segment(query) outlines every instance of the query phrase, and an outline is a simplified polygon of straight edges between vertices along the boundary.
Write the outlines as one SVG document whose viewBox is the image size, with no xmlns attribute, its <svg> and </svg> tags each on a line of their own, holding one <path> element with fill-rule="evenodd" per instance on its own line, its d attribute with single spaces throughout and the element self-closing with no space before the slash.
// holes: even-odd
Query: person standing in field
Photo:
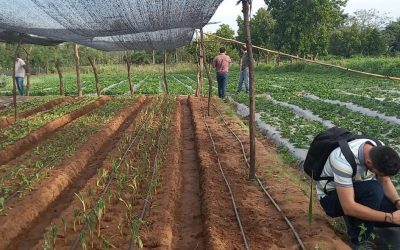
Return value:
<svg viewBox="0 0 400 250">
<path fill-rule="evenodd" d="M 25 74 L 29 74 L 29 72 L 26 64 L 23 59 L 21 59 L 20 55 L 17 55 L 15 63 L 15 78 L 17 87 L 20 95 L 23 96 L 24 94 L 24 85 L 23 81 L 24 81 Z"/>
<path fill-rule="evenodd" d="M 246 92 L 248 95 L 249 91 L 249 60 L 247 52 L 247 49 L 245 45 L 241 45 L 241 50 L 243 54 L 239 62 L 240 68 L 240 72 L 238 85 L 236 93 L 238 94 L 241 92 L 243 83 L 244 81 L 245 85 Z"/>
<path fill-rule="evenodd" d="M 220 54 L 213 59 L 213 61 L 212 65 L 216 70 L 216 74 L 218 85 L 218 94 L 219 98 L 224 99 L 225 99 L 226 92 L 226 88 L 228 83 L 228 76 L 229 68 L 231 63 L 231 59 L 227 54 L 226 56 L 226 51 L 224 47 L 221 47 L 219 50 Z"/>
</svg>

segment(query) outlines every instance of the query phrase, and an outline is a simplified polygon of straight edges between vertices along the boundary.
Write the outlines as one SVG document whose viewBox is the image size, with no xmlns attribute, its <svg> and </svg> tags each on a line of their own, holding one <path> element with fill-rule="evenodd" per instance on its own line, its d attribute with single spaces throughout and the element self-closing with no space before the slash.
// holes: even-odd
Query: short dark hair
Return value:
<svg viewBox="0 0 400 250">
<path fill-rule="evenodd" d="M 379 168 L 380 171 L 386 176 L 394 176 L 399 171 L 400 167 L 400 158 L 398 154 L 395 150 L 388 146 L 375 146 L 377 147 L 373 147 L 370 151 L 370 157 L 375 167 Z"/>
<path fill-rule="evenodd" d="M 247 51 L 247 49 L 246 45 L 242 45 L 241 48 L 242 50 Z"/>
<path fill-rule="evenodd" d="M 226 49 L 223 47 L 222 47 L 219 49 L 220 53 L 225 53 Z"/>
</svg>

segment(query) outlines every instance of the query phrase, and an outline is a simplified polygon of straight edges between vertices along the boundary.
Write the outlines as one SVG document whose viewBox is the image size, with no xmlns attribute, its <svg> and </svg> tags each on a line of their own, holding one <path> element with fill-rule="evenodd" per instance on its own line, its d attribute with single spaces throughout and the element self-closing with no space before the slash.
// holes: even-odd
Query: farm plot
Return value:
<svg viewBox="0 0 400 250">
<path fill-rule="evenodd" d="M 313 226 L 307 227 L 307 215 L 308 203 L 306 195 L 293 182 L 283 182 L 287 174 L 278 159 L 272 156 L 274 149 L 257 142 L 260 168 L 258 174 L 282 209 L 282 213 L 277 210 L 254 183 L 246 179 L 247 173 L 244 155 L 248 156 L 247 132 L 237 118 L 225 116 L 224 106 L 217 99 L 213 100 L 211 116 L 203 116 L 206 99 L 184 98 L 177 100 L 172 96 L 161 95 L 152 97 L 124 98 L 111 98 L 105 103 L 58 130 L 24 154 L 5 164 L 0 165 L 3 203 L 0 219 L 0 249 L 129 249 L 133 247 L 175 249 L 245 249 L 247 244 L 251 249 L 298 248 L 299 242 L 283 218 L 283 213 L 291 221 L 306 249 L 318 247 L 330 249 L 347 249 L 346 244 L 330 229 L 322 212 L 317 209 Z M 222 170 L 231 185 L 231 191 L 234 196 L 242 225 L 241 232 L 228 190 L 221 174 Z M 243 141 L 245 154 L 243 155 L 241 145 L 231 133 L 228 127 Z M 222 117 L 229 122 L 223 124 Z"/>
<path fill-rule="evenodd" d="M 300 72 L 294 73 L 281 73 L 261 74 L 256 81 L 256 111 L 260 116 L 261 121 L 265 123 L 266 130 L 285 145 L 287 145 L 286 141 L 290 143 L 289 148 L 302 149 L 302 153 L 295 156 L 304 160 L 306 150 L 314 136 L 328 127 L 335 126 L 342 126 L 356 133 L 363 134 L 375 137 L 399 151 L 400 145 L 398 139 L 400 135 L 400 127 L 398 95 L 399 84 L 394 81 L 383 80 L 340 73 L 333 73 L 329 78 L 324 74 Z M 242 94 L 232 96 L 235 101 L 248 106 L 248 97 Z"/>
</svg>

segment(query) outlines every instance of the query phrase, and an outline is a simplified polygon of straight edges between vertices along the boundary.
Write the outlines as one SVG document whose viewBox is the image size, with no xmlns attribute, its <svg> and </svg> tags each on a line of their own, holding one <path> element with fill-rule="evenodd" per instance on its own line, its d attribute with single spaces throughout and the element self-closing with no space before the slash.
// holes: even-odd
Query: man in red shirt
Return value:
<svg viewBox="0 0 400 250">
<path fill-rule="evenodd" d="M 216 69 L 217 75 L 216 73 L 218 85 L 218 96 L 222 99 L 226 98 L 225 97 L 226 92 L 226 88 L 228 81 L 228 77 L 229 67 L 231 63 L 231 59 L 227 54 L 226 56 L 226 51 L 224 47 L 221 47 L 219 51 L 220 51 L 220 54 L 214 58 L 212 66 Z"/>
</svg>

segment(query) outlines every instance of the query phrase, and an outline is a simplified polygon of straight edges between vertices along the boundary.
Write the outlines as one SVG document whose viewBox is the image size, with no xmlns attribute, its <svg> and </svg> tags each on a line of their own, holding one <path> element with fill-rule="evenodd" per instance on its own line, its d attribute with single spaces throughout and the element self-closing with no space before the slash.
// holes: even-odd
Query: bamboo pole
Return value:
<svg viewBox="0 0 400 250">
<path fill-rule="evenodd" d="M 74 44 L 74 54 L 76 70 L 76 82 L 78 91 L 78 95 L 80 98 L 83 94 L 81 82 L 80 71 L 80 60 L 78 46 L 77 44 Z"/>
<path fill-rule="evenodd" d="M 59 85 L 60 94 L 62 96 L 64 96 L 64 84 L 63 75 L 61 69 L 61 63 L 60 59 L 57 59 L 55 63 L 56 68 L 59 78 L 60 87 Z"/>
<path fill-rule="evenodd" d="M 100 96 L 100 85 L 99 78 L 96 65 L 95 62 L 95 60 L 90 56 L 89 55 L 88 59 L 92 67 L 95 78 L 96 86 L 96 90 L 97 96 Z"/>
<path fill-rule="evenodd" d="M 169 94 L 167 79 L 166 74 L 167 56 L 167 52 L 168 51 L 164 50 L 164 65 L 163 76 L 165 89 L 167 94 Z"/>
<path fill-rule="evenodd" d="M 394 77 L 388 76 L 372 73 L 365 72 L 348 68 L 319 61 L 315 60 L 311 60 L 288 54 L 281 52 L 263 48 L 257 46 L 253 46 L 253 48 L 279 55 L 280 55 L 306 62 L 317 64 L 324 66 L 335 68 L 349 72 L 361 74 L 371 76 L 388 79 L 393 80 L 400 80 L 400 77 Z M 207 35 L 215 37 L 221 40 L 238 44 L 243 45 L 244 45 L 244 43 L 231 39 L 220 37 L 216 35 L 208 33 L 207 34 Z"/>
<path fill-rule="evenodd" d="M 17 89 L 15 75 L 16 70 L 15 63 L 16 62 L 15 60 L 18 54 L 19 54 L 20 46 L 21 46 L 22 34 L 20 34 L 20 38 L 19 40 L 16 48 L 14 57 L 13 61 L 14 63 L 13 68 L 13 72 L 12 76 L 13 80 L 13 97 L 14 115 L 14 120 L 17 121 L 17 105 L 16 98 L 17 100 L 16 91 L 16 87 Z"/>
<path fill-rule="evenodd" d="M 24 47 L 23 49 L 25 52 L 27 57 L 26 60 L 26 66 L 28 69 L 29 71 L 29 65 L 30 59 L 32 48 L 31 46 L 27 51 Z M 27 79 L 26 92 L 26 96 L 29 96 L 30 94 L 29 89 L 30 91 L 30 73 L 28 73 L 27 75 L 26 73 Z"/>
<path fill-rule="evenodd" d="M 208 66 L 206 58 L 206 53 L 204 45 L 204 35 L 202 27 L 200 30 L 200 34 L 201 44 L 203 56 L 203 63 L 206 71 L 209 84 L 209 88 L 208 105 L 208 116 L 210 116 L 210 107 L 212 91 L 212 79 L 209 66 Z"/>
<path fill-rule="evenodd" d="M 198 95 L 203 96 L 203 66 L 204 62 L 203 54 L 204 54 L 202 50 L 201 42 L 198 41 L 196 48 L 198 58 L 198 62 L 197 67 L 198 67 L 197 80 L 197 85 L 196 92 L 195 96 L 197 97 L 200 96 Z"/>
<path fill-rule="evenodd" d="M 255 135 L 255 112 L 254 87 L 255 89 L 254 80 L 254 64 L 252 46 L 251 40 L 250 21 L 250 0 L 243 0 L 242 3 L 244 19 L 244 27 L 247 52 L 249 63 L 249 84 L 250 92 L 249 90 L 250 106 L 249 124 L 250 136 L 250 162 L 249 179 L 255 179 L 255 174 L 256 170 L 255 168 L 256 158 Z"/>
</svg>

